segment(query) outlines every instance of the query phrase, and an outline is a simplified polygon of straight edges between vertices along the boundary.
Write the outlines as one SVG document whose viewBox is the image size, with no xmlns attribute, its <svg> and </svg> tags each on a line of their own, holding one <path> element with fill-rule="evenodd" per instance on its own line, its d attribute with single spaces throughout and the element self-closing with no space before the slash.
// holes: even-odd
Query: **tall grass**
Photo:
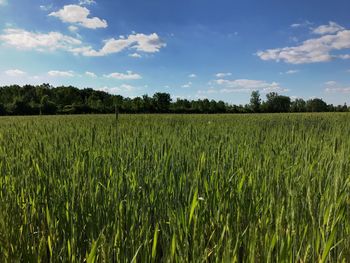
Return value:
<svg viewBox="0 0 350 263">
<path fill-rule="evenodd" d="M 116 126 L 114 116 L 5 117 L 0 119 L 0 262 L 7 262 L 240 262 L 350 262 L 350 114 L 317 114 L 277 115 L 205 115 L 196 116 L 166 115 L 121 115 Z"/>
</svg>

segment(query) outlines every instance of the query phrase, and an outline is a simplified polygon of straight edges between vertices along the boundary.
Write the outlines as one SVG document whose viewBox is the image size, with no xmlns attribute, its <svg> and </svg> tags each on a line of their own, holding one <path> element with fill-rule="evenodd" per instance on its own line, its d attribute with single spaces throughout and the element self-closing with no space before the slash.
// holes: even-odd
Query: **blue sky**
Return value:
<svg viewBox="0 0 350 263">
<path fill-rule="evenodd" d="M 67 1 L 35 0 L 0 0 L 0 85 L 49 83 L 53 85 L 72 85 L 82 88 L 87 87 L 131 97 L 147 94 L 152 95 L 155 91 L 169 92 L 174 99 L 178 97 L 191 99 L 206 98 L 241 104 L 248 103 L 251 91 L 258 89 L 264 98 L 266 93 L 273 91 L 295 98 L 300 97 L 306 99 L 318 97 L 335 104 L 350 103 L 350 22 L 349 17 L 350 1 L 302 0 L 285 1 L 275 0 L 242 0 L 238 1 L 228 0 L 180 0 L 176 1 L 164 0 L 73 0 Z"/>
</svg>

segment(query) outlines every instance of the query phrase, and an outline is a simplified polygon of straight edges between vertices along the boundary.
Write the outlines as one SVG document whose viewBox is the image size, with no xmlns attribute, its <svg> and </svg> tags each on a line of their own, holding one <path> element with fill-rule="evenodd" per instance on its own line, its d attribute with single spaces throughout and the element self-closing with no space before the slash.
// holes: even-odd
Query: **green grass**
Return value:
<svg viewBox="0 0 350 263">
<path fill-rule="evenodd" d="M 350 262 L 350 114 L 273 114 L 267 115 L 200 115 L 196 116 L 166 115 L 121 115 L 117 126 L 113 116 L 0 117 L 0 262 L 137 262 L 335 262 Z"/>
</svg>

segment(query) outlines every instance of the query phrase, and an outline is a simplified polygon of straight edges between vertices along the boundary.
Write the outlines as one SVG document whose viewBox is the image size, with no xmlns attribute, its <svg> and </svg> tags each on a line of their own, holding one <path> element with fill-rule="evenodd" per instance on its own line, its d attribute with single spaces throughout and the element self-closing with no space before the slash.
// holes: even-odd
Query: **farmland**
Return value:
<svg viewBox="0 0 350 263">
<path fill-rule="evenodd" d="M 101 115 L 17 117 L 1 117 L 0 123 L 0 262 L 6 262 L 128 262 L 238 262 L 292 261 L 297 262 L 350 262 L 350 115 L 346 113 L 323 113 L 318 114 L 202 115 L 121 115 L 117 124 L 113 115 Z"/>
</svg>

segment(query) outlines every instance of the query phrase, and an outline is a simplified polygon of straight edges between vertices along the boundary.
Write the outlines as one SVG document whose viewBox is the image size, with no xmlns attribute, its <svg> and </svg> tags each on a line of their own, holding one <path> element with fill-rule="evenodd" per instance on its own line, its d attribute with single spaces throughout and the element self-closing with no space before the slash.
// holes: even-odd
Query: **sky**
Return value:
<svg viewBox="0 0 350 263">
<path fill-rule="evenodd" d="M 59 0 L 0 0 L 0 85 L 49 83 L 54 86 L 71 85 L 81 88 L 91 88 L 125 96 L 133 97 L 160 92 L 170 93 L 173 98 L 201 99 L 206 98 L 237 104 L 247 104 L 252 90 L 258 90 L 264 100 L 267 93 L 274 92 L 296 98 L 308 99 L 317 97 L 334 104 L 350 103 L 350 1 L 346 0 L 214 0 Z"/>
</svg>

